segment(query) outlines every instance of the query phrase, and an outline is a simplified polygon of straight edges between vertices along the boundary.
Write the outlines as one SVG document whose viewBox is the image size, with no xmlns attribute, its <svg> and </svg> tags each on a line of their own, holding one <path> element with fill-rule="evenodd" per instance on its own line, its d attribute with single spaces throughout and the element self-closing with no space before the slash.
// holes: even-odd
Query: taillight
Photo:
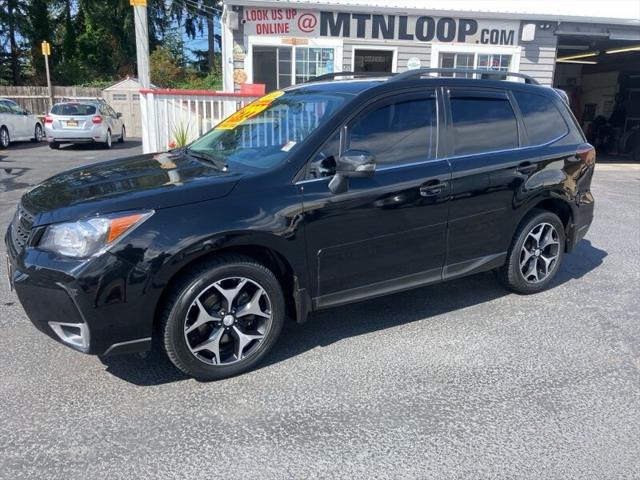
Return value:
<svg viewBox="0 0 640 480">
<path fill-rule="evenodd" d="M 594 166 L 596 159 L 596 150 L 592 145 L 588 143 L 584 143 L 579 146 L 576 151 L 576 155 L 582 162 L 588 166 Z"/>
<path fill-rule="evenodd" d="M 97 115 L 92 118 L 92 123 L 97 124 L 103 123 L 102 122 L 102 117 L 98 115 Z"/>
<path fill-rule="evenodd" d="M 51 116 L 47 115 L 44 119 L 45 124 L 52 124 L 53 122 L 53 118 Z"/>
</svg>

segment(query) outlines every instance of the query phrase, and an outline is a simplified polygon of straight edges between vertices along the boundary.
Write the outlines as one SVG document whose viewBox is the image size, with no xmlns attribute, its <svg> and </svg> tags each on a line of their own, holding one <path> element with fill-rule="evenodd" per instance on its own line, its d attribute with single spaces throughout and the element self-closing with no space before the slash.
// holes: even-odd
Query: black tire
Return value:
<svg viewBox="0 0 640 480">
<path fill-rule="evenodd" d="M 164 306 L 159 320 L 160 334 L 164 350 L 171 361 L 176 367 L 188 375 L 200 380 L 216 380 L 233 376 L 247 371 L 254 367 L 267 353 L 272 348 L 280 334 L 284 323 L 285 313 L 285 304 L 282 289 L 275 275 L 267 268 L 249 257 L 238 255 L 222 255 L 195 267 L 183 276 L 173 288 Z M 185 332 L 189 316 L 196 300 L 202 297 L 215 282 L 234 276 L 243 277 L 260 285 L 266 294 L 270 305 L 271 323 L 264 337 L 254 348 L 246 358 L 228 365 L 214 365 L 197 358 L 188 345 Z M 223 324 L 213 329 L 224 329 Z"/>
<path fill-rule="evenodd" d="M 31 139 L 31 142 L 35 143 L 39 143 L 44 137 L 42 127 L 40 124 L 36 124 L 35 128 L 34 129 L 34 138 Z"/>
<path fill-rule="evenodd" d="M 10 138 L 8 130 L 6 127 L 1 127 L 0 130 L 0 149 L 5 149 L 9 147 L 10 143 Z"/>
<path fill-rule="evenodd" d="M 506 287 L 520 294 L 530 294 L 542 291 L 550 284 L 557 273 L 563 260 L 565 244 L 565 232 L 563 224 L 559 217 L 553 213 L 545 210 L 535 209 L 528 214 L 522 221 L 515 234 L 504 266 L 498 270 L 498 277 Z M 557 235 L 557 246 L 553 244 L 542 250 L 536 247 L 533 255 L 527 257 L 532 250 L 530 246 L 525 247 L 525 242 L 531 242 L 536 240 L 529 234 L 540 231 L 535 229 L 544 224 L 552 226 Z M 543 270 L 547 265 L 547 261 L 538 258 L 548 259 L 557 256 L 548 266 L 548 271 Z M 527 280 L 525 273 L 536 270 Z M 535 280 L 542 274 L 546 275 L 538 281 Z M 532 262 L 536 262 L 532 269 Z M 540 268 L 536 267 L 540 261 Z M 526 253 L 523 248 L 527 249 Z"/>
<path fill-rule="evenodd" d="M 111 132 L 109 129 L 107 132 L 106 140 L 103 144 L 103 147 L 106 149 L 110 149 L 112 146 L 112 141 Z"/>
<path fill-rule="evenodd" d="M 53 149 L 57 150 L 60 149 L 60 144 L 56 142 L 50 142 L 49 145 L 50 148 Z"/>
<path fill-rule="evenodd" d="M 118 143 L 122 144 L 123 143 L 125 142 L 126 134 L 126 130 L 124 126 L 123 125 L 120 138 L 118 139 Z"/>
</svg>

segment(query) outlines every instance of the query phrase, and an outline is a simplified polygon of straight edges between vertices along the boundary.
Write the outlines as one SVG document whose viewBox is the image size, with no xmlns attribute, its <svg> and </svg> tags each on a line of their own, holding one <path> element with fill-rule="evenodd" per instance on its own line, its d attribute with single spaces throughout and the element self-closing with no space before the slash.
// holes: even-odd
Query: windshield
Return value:
<svg viewBox="0 0 640 480">
<path fill-rule="evenodd" d="M 259 99 L 230 116 L 190 146 L 189 151 L 195 154 L 203 154 L 227 164 L 237 163 L 259 169 L 267 169 L 279 164 L 317 128 L 328 120 L 349 95 L 295 90 L 290 92 L 275 91 Z"/>
<path fill-rule="evenodd" d="M 51 110 L 51 114 L 58 115 L 70 115 L 79 116 L 92 115 L 96 113 L 96 107 L 93 105 L 74 103 L 66 103 L 54 105 Z"/>
</svg>

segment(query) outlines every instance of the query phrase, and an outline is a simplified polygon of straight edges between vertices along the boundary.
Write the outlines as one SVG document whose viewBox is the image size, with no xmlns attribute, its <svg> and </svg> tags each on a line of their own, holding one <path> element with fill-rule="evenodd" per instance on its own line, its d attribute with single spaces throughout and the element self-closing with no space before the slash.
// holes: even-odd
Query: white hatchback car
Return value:
<svg viewBox="0 0 640 480">
<path fill-rule="evenodd" d="M 54 105 L 49 113 L 45 118 L 45 132 L 48 143 L 51 148 L 58 149 L 62 143 L 99 143 L 110 149 L 112 141 L 117 139 L 120 143 L 125 141 L 126 133 L 125 127 L 121 119 L 121 114 L 114 111 L 104 100 L 97 99 L 93 100 L 77 100 L 67 101 Z"/>
<path fill-rule="evenodd" d="M 41 141 L 44 137 L 44 133 L 42 123 L 36 116 L 25 110 L 12 100 L 0 98 L 0 148 L 8 148 L 11 142 L 18 141 Z"/>
</svg>

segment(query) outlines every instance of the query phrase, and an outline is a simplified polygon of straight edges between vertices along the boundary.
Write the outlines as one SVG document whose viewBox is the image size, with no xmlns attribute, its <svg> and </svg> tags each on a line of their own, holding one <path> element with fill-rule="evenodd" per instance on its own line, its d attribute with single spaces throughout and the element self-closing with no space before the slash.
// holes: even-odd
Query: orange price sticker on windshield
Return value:
<svg viewBox="0 0 640 480">
<path fill-rule="evenodd" d="M 283 95 L 284 91 L 274 91 L 260 98 L 228 117 L 219 124 L 215 129 L 233 129 L 245 121 L 256 116 L 260 113 L 268 108 L 272 104 L 274 100 Z"/>
</svg>

